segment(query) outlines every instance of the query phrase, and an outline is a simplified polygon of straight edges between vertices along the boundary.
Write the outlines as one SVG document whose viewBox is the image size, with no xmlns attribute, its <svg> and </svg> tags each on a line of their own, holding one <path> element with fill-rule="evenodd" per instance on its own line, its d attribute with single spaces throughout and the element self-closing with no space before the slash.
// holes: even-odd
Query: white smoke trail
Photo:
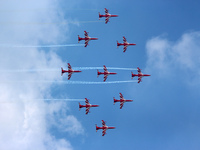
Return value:
<svg viewBox="0 0 200 150">
<path fill-rule="evenodd" d="M 73 67 L 74 69 L 83 70 L 92 70 L 103 69 L 103 67 Z M 112 67 L 106 67 L 107 69 L 120 70 L 137 70 L 137 68 L 126 68 Z"/>
<path fill-rule="evenodd" d="M 11 9 L 13 10 L 9 9 L 4 9 L 0 10 L 0 13 L 14 13 L 29 12 L 35 12 L 42 11 L 46 11 L 46 9 L 42 8 L 38 8 L 34 9 Z M 64 8 L 64 10 L 80 11 L 98 11 L 98 12 L 102 10 L 96 9 L 79 9 L 73 8 L 75 9 L 71 8 Z M 48 11 L 55 11 L 55 8 L 51 8 L 53 9 L 48 9 Z"/>
<path fill-rule="evenodd" d="M 129 80 L 127 81 L 114 81 L 102 82 L 98 82 L 84 81 L 64 81 L 60 83 L 69 84 L 113 84 L 126 83 L 139 82 L 136 80 Z"/>
<path fill-rule="evenodd" d="M 86 84 L 90 85 L 94 84 L 98 85 L 99 84 L 114 84 L 125 83 L 129 83 L 138 82 L 137 80 L 133 80 L 121 81 L 115 81 L 101 82 L 85 81 L 60 81 L 62 80 L 56 81 L 45 80 L 31 81 L 22 80 L 20 81 L 0 81 L 0 83 L 24 83 L 22 82 L 31 83 L 52 83 L 57 84 L 55 83 L 62 84 Z"/>
<path fill-rule="evenodd" d="M 9 69 L 11 70 L 0 70 L 1 73 L 13 73 L 28 72 L 57 72 L 61 70 L 59 69 L 20 69 L 22 70 L 18 69 L 19 70 L 13 69 Z"/>
<path fill-rule="evenodd" d="M 5 73 L 15 73 L 19 72 L 17 73 L 24 72 L 60 72 L 60 69 L 53 68 L 51 69 L 12 69 L 0 70 L 0 72 Z M 73 67 L 74 70 L 92 70 L 103 69 L 102 67 Z M 135 68 L 125 68 L 111 67 L 107 67 L 107 69 L 120 70 L 138 70 Z"/>
<path fill-rule="evenodd" d="M 57 24 L 61 25 L 72 24 L 77 24 L 88 23 L 92 23 L 105 22 L 103 21 L 67 21 L 65 22 L 0 22 L 0 25 L 13 25 L 11 26 L 16 25 L 52 25 Z"/>
<path fill-rule="evenodd" d="M 22 102 L 28 102 L 41 101 L 68 101 L 72 102 L 85 101 L 85 99 L 28 99 L 30 100 L 26 100 Z M 21 102 L 23 101 L 0 101 L 0 103 L 14 103 Z"/>
<path fill-rule="evenodd" d="M 34 99 L 37 100 L 50 101 L 85 101 L 85 99 Z"/>
<path fill-rule="evenodd" d="M 62 47 L 67 47 L 80 46 L 84 46 L 84 44 L 67 44 L 53 45 L 14 45 L 4 44 L 0 44 L 0 47 L 13 48 L 47 48 Z"/>
</svg>

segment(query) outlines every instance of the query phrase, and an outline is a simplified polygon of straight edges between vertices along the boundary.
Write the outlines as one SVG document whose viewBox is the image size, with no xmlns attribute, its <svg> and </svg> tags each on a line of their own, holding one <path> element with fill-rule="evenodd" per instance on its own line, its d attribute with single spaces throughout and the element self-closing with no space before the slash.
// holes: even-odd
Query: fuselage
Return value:
<svg viewBox="0 0 200 150">
<path fill-rule="evenodd" d="M 114 99 L 114 103 L 119 102 L 132 102 L 134 100 L 128 100 L 122 99 L 118 100 Z"/>
<path fill-rule="evenodd" d="M 63 70 L 62 68 L 62 74 L 65 73 L 70 73 L 81 72 L 83 71 L 75 70 Z"/>
<path fill-rule="evenodd" d="M 110 17 L 108 18 L 113 17 L 118 17 L 118 15 L 112 15 L 108 13 L 104 15 L 101 15 L 99 12 L 99 18 L 106 17 Z"/>
<path fill-rule="evenodd" d="M 105 129 L 107 130 L 108 129 L 115 129 L 115 127 L 111 127 L 105 126 L 100 127 L 96 126 L 96 131 L 100 129 L 106 130 Z"/>
<path fill-rule="evenodd" d="M 116 74 L 118 73 L 110 72 L 99 72 L 98 70 L 98 75 L 104 74 L 102 75 L 105 75 Z"/>
<path fill-rule="evenodd" d="M 79 105 L 79 108 L 86 107 L 86 108 L 91 107 L 99 107 L 99 105 L 95 105 L 87 104 L 85 105 Z"/>
<path fill-rule="evenodd" d="M 88 37 L 82 38 L 78 36 L 78 42 L 82 40 L 88 41 L 89 39 L 89 41 L 92 40 L 98 40 L 98 38 L 94 38 Z"/>
<path fill-rule="evenodd" d="M 141 74 L 143 73 L 139 74 L 133 74 L 132 72 L 132 77 L 138 76 L 139 77 L 148 76 L 152 76 L 148 74 Z"/>
<path fill-rule="evenodd" d="M 124 46 L 137 45 L 133 43 L 126 43 L 128 42 L 124 43 L 118 43 L 117 41 L 117 46 Z"/>
</svg>

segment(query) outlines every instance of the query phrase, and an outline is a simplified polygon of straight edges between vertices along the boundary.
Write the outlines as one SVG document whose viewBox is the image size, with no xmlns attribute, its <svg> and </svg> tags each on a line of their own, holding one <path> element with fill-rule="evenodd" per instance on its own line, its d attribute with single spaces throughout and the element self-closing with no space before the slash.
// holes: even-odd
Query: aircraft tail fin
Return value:
<svg viewBox="0 0 200 150">
<path fill-rule="evenodd" d="M 99 14 L 99 21 L 101 17 L 100 11 Z"/>
<path fill-rule="evenodd" d="M 115 105 L 116 101 L 115 97 L 113 97 L 114 102 L 113 105 Z"/>
<path fill-rule="evenodd" d="M 99 70 L 97 68 L 97 79 L 99 76 Z"/>
<path fill-rule="evenodd" d="M 61 66 L 61 77 L 63 74 L 63 68 Z"/>
<path fill-rule="evenodd" d="M 96 132 L 97 132 L 99 128 L 98 128 L 97 124 L 95 124 L 96 128 Z"/>
<path fill-rule="evenodd" d="M 119 46 L 119 44 L 117 40 L 117 49 Z"/>
<path fill-rule="evenodd" d="M 132 80 L 134 76 L 135 78 L 135 75 L 132 71 L 131 74 L 132 78 L 131 78 Z"/>
<path fill-rule="evenodd" d="M 78 36 L 78 43 L 79 43 L 81 39 L 79 35 Z"/>
<path fill-rule="evenodd" d="M 79 112 L 81 109 L 81 105 L 79 101 Z"/>
</svg>

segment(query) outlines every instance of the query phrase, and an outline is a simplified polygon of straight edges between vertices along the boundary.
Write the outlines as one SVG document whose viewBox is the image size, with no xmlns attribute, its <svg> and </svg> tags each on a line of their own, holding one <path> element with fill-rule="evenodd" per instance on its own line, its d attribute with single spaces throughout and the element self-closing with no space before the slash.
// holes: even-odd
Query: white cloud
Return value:
<svg viewBox="0 0 200 150">
<path fill-rule="evenodd" d="M 147 69 L 156 73 L 155 75 L 158 77 L 175 77 L 180 78 L 178 77 L 188 78 L 188 83 L 193 84 L 199 84 L 199 78 L 200 72 L 198 68 L 200 67 L 200 51 L 199 53 L 200 47 L 200 32 L 190 32 L 182 35 L 180 39 L 174 42 L 168 40 L 168 39 L 161 36 L 155 37 L 147 41 L 146 47 L 147 51 L 148 58 L 147 63 Z"/>
<path fill-rule="evenodd" d="M 22 150 L 31 150 L 40 149 L 38 150 L 55 149 L 64 150 L 69 149 L 73 149 L 73 147 L 67 139 L 58 139 L 49 131 L 52 125 L 64 132 L 68 132 L 70 134 L 81 134 L 84 132 L 80 123 L 73 115 L 67 116 L 67 108 L 66 104 L 61 102 L 51 103 L 46 103 L 40 100 L 33 100 L 36 99 L 41 99 L 50 96 L 51 87 L 52 83 L 26 82 L 11 82 L 23 80 L 29 81 L 46 80 L 54 81 L 60 79 L 60 66 L 63 66 L 64 64 L 58 55 L 50 50 L 47 52 L 33 48 L 6 48 L 1 46 L 1 44 L 5 44 L 33 45 L 41 43 L 50 44 L 63 42 L 60 40 L 66 36 L 66 32 L 69 28 L 68 25 L 57 26 L 56 24 L 44 25 L 36 25 L 32 24 L 28 25 L 24 24 L 18 24 L 21 22 L 30 22 L 34 23 L 43 22 L 61 22 L 66 21 L 63 17 L 62 12 L 59 10 L 57 2 L 52 0 L 44 0 L 39 2 L 22 0 L 20 1 L 9 1 L 0 2 L 0 9 L 6 11 L 0 12 L 1 22 L 14 22 L 13 24 L 9 23 L 5 25 L 1 24 L 0 33 L 0 72 L 0 111 L 1 109 L 0 118 L 0 149 L 7 150 L 19 149 Z M 5 70 L 10 70 L 47 69 L 45 70 L 58 68 L 58 72 L 19 72 L 7 73 L 1 71 Z M 64 121 L 60 121 L 60 125 L 49 122 L 51 121 L 55 121 L 55 117 L 60 117 L 60 119 L 64 119 Z M 38 8 L 42 8 L 42 11 L 32 11 Z M 70 130 L 64 130 L 65 127 Z"/>
<path fill-rule="evenodd" d="M 80 123 L 74 116 L 70 115 L 60 121 L 61 123 L 66 125 L 66 127 L 64 126 L 61 127 L 66 131 L 71 133 L 70 134 L 74 135 L 75 133 L 75 135 L 79 134 L 83 134 L 84 130 L 82 127 L 82 125 Z"/>
</svg>

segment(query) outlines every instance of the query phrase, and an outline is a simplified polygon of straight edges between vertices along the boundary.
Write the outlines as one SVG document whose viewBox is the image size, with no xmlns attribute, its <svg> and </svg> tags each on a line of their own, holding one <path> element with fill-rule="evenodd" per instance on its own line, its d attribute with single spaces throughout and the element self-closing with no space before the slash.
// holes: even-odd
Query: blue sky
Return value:
<svg viewBox="0 0 200 150">
<path fill-rule="evenodd" d="M 200 73 L 199 69 L 200 63 L 199 59 L 200 23 L 199 19 L 200 13 L 198 0 L 192 2 L 188 0 L 178 1 L 167 1 L 161 0 L 150 1 L 120 1 L 99 1 L 95 0 L 77 1 L 65 1 L 57 2 L 46 0 L 37 4 L 33 2 L 14 7 L 8 2 L 2 3 L 1 12 L 2 22 L 28 22 L 37 23 L 28 25 L 15 23 L 6 26 L 0 22 L 2 35 L 0 39 L 1 43 L 13 43 L 21 45 L 62 44 L 78 44 L 77 35 L 84 36 L 84 30 L 89 31 L 89 36 L 100 38 L 96 41 L 90 41 L 87 48 L 79 46 L 75 47 L 22 49 L 16 48 L 17 50 L 1 48 L 1 71 L 7 68 L 28 69 L 36 69 L 40 68 L 49 69 L 62 67 L 66 69 L 69 62 L 74 67 L 102 67 L 101 72 L 104 64 L 108 67 L 142 68 L 143 73 L 148 73 L 152 76 L 144 78 L 140 84 L 134 83 L 110 84 L 95 85 L 57 84 L 55 80 L 67 80 L 67 75 L 60 76 L 60 72 L 41 72 L 21 74 L 1 74 L 1 80 L 20 80 L 24 79 L 33 81 L 38 80 L 53 80 L 47 84 L 42 83 L 20 84 L 4 84 L 0 86 L 2 90 L 1 99 L 21 101 L 15 105 L 5 104 L 1 108 L 4 113 L 0 115 L 3 124 L 0 139 L 13 143 L 17 146 L 24 146 L 22 141 L 28 141 L 25 147 L 30 149 L 32 145 L 37 145 L 39 149 L 126 149 L 136 149 L 140 150 L 147 149 L 157 150 L 164 149 L 199 149 L 200 125 L 199 97 Z M 84 98 L 90 99 L 91 104 L 99 104 L 100 108 L 91 108 L 91 113 L 85 116 L 85 109 L 78 111 L 78 102 L 37 102 L 30 104 L 24 101 L 25 97 L 36 98 L 43 98 L 47 97 L 79 99 Z M 103 76 L 97 77 L 96 70 L 84 70 L 79 74 L 73 74 L 70 81 L 86 81 L 103 82 Z M 131 80 L 131 70 L 109 70 L 117 73 L 117 75 L 109 76 L 107 81 L 118 81 Z M 120 15 L 116 18 L 111 18 L 107 25 L 103 22 L 81 23 L 82 21 L 98 21 L 98 12 L 104 15 L 104 8 L 109 8 L 109 13 Z M 108 126 L 115 126 L 116 130 L 107 130 L 107 134 L 102 138 L 101 131 L 95 132 L 95 124 L 101 126 L 101 119 L 106 121 Z M 119 103 L 113 105 L 113 97 L 118 99 L 120 91 L 126 99 L 133 99 L 133 103 L 125 103 L 123 109 L 119 110 Z M 122 43 L 124 35 L 128 41 L 138 45 L 128 47 L 125 54 L 122 47 L 117 48 L 116 40 Z M 13 124 L 16 120 L 12 118 L 18 118 L 18 127 L 8 127 L 8 124 Z M 2 142 L 0 148 L 9 149 L 14 148 Z M 55 22 L 51 25 L 40 25 L 39 22 Z M 65 21 L 80 23 L 59 24 Z M 9 131 L 13 131 L 17 135 L 12 135 Z M 10 60 L 16 62 L 11 64 Z M 105 21 L 102 17 L 100 21 Z M 9 117 L 4 116 L 9 113 Z M 85 43 L 81 40 L 80 44 Z M 38 135 L 42 137 L 37 139 Z"/>
</svg>

